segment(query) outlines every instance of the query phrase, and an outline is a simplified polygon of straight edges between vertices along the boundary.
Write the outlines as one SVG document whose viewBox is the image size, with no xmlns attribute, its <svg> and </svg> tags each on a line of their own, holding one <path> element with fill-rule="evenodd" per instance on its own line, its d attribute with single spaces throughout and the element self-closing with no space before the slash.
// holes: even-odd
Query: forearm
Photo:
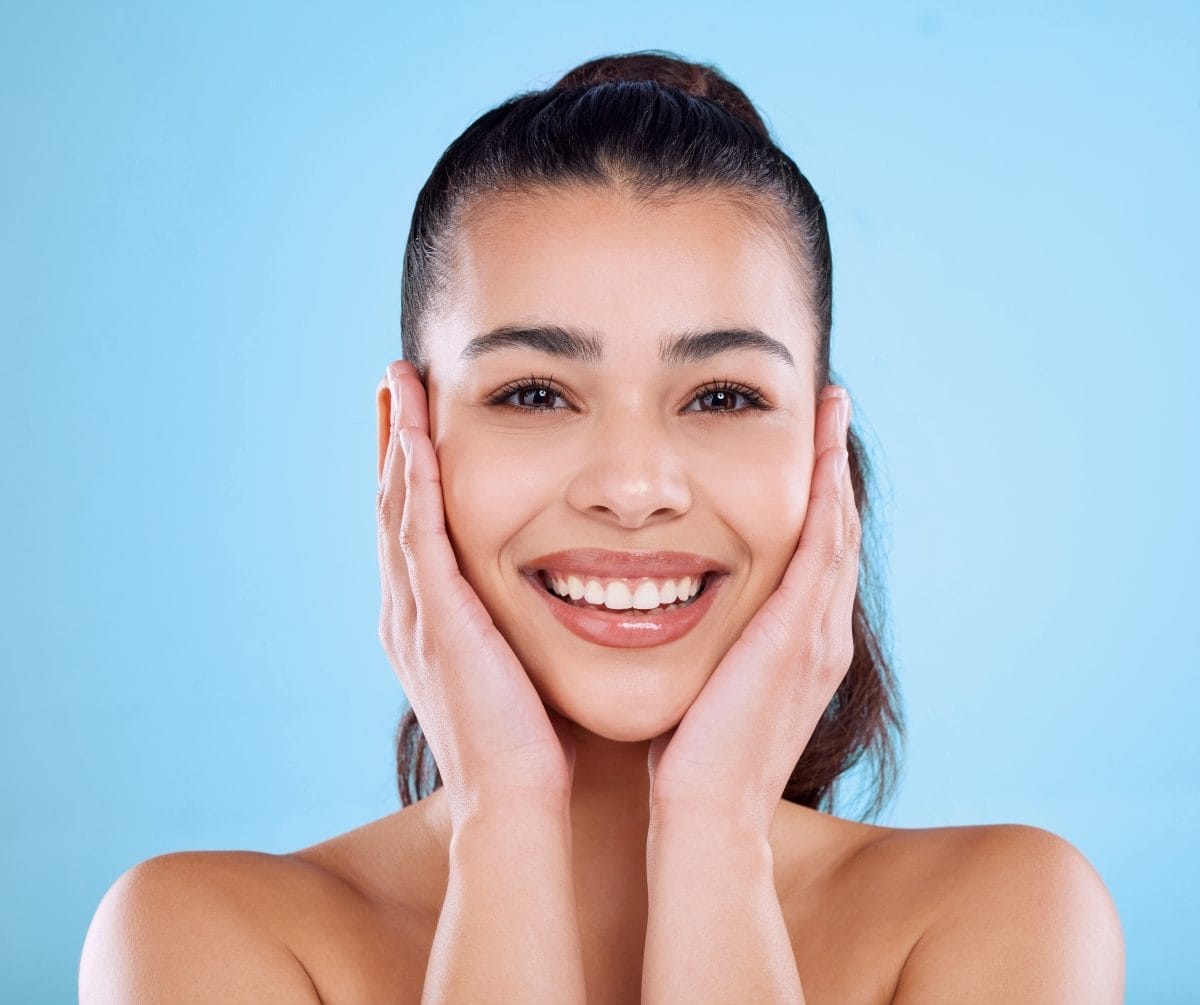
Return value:
<svg viewBox="0 0 1200 1005">
<path fill-rule="evenodd" d="M 572 862 L 570 809 L 510 806 L 476 814 L 455 829 L 450 842 L 449 880 L 426 972 L 422 1002 L 505 1001 L 569 1003 L 585 1001 L 585 987 Z"/>
<path fill-rule="evenodd" d="M 690 1003 L 742 1002 L 803 1004 L 801 983 L 774 880 L 773 857 L 768 839 L 723 820 L 680 818 L 657 812 L 652 816 L 647 848 L 649 907 L 641 1000 L 648 1005 L 686 1001 Z"/>
</svg>

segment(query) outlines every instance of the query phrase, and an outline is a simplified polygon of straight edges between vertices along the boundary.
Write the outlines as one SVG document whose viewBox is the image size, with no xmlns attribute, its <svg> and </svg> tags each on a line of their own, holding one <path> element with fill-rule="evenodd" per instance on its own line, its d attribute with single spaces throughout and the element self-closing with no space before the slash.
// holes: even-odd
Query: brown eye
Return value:
<svg viewBox="0 0 1200 1005">
<path fill-rule="evenodd" d="M 559 396 L 548 388 L 535 386 L 522 389 L 512 393 L 508 398 L 516 398 L 519 407 L 542 408 L 548 407 L 553 408 L 554 399 Z"/>
<path fill-rule="evenodd" d="M 717 390 L 708 392 L 701 396 L 701 399 L 709 399 L 712 403 L 711 410 L 724 411 L 736 410 L 736 399 L 743 396 L 737 393 L 723 390 Z"/>
<path fill-rule="evenodd" d="M 555 401 L 561 401 L 566 404 L 564 396 L 544 381 L 524 380 L 511 383 L 502 388 L 487 400 L 489 405 L 507 407 L 515 411 L 548 411 L 563 410 L 555 405 Z"/>
<path fill-rule="evenodd" d="M 770 408 L 756 389 L 724 381 L 707 385 L 699 390 L 693 404 L 698 402 L 706 403 L 707 407 L 688 408 L 688 411 L 714 413 L 742 414 L 758 410 L 769 410 Z"/>
</svg>

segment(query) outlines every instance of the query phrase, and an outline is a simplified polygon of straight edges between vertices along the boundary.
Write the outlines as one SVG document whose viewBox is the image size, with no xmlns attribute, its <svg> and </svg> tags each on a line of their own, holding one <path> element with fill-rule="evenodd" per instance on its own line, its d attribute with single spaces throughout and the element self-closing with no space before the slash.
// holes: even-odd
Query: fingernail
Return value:
<svg viewBox="0 0 1200 1005">
<path fill-rule="evenodd" d="M 835 478 L 839 480 L 844 476 L 848 459 L 848 452 L 844 449 L 839 449 L 835 456 L 834 467 Z"/>
<path fill-rule="evenodd" d="M 841 438 L 844 442 L 847 437 L 850 414 L 850 404 L 848 398 L 843 398 L 838 403 L 838 419 Z"/>
<path fill-rule="evenodd" d="M 825 400 L 831 397 L 846 397 L 847 393 L 845 389 L 839 385 L 830 384 L 825 386 L 819 395 L 819 400 Z"/>
<path fill-rule="evenodd" d="M 411 442 L 411 436 L 407 428 L 401 428 L 398 434 L 401 447 L 406 456 L 410 452 Z"/>
</svg>

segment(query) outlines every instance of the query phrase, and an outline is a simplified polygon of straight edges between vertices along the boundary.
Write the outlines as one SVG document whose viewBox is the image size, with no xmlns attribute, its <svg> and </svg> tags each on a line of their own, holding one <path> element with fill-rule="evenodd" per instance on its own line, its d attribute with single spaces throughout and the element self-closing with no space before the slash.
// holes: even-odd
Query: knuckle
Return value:
<svg viewBox="0 0 1200 1005">
<path fill-rule="evenodd" d="M 799 650 L 799 657 L 803 665 L 807 667 L 818 667 L 824 665 L 826 658 L 826 649 L 824 637 L 818 630 L 804 634 L 800 641 Z"/>
<path fill-rule="evenodd" d="M 422 540 L 425 536 L 421 529 L 408 520 L 403 520 L 395 536 L 402 553 L 409 562 L 413 561 L 416 553 L 421 546 Z"/>
<path fill-rule="evenodd" d="M 390 616 L 385 615 L 381 617 L 378 629 L 378 638 L 385 652 L 390 656 L 394 654 L 395 650 L 395 639 Z"/>
<path fill-rule="evenodd" d="M 840 635 L 837 639 L 826 645 L 824 664 L 827 672 L 831 679 L 838 678 L 845 673 L 852 660 L 854 648 L 852 639 L 843 639 Z"/>
<path fill-rule="evenodd" d="M 853 510 L 848 520 L 847 531 L 847 536 L 850 546 L 850 550 L 857 552 L 861 544 L 863 534 L 861 520 L 856 510 Z"/>
<path fill-rule="evenodd" d="M 377 520 L 382 526 L 390 528 L 396 524 L 396 515 L 398 508 L 395 494 L 385 483 L 377 493 Z"/>
<path fill-rule="evenodd" d="M 839 569 L 845 561 L 847 554 L 847 543 L 839 537 L 834 537 L 823 546 L 823 554 L 825 565 L 834 570 Z"/>
</svg>

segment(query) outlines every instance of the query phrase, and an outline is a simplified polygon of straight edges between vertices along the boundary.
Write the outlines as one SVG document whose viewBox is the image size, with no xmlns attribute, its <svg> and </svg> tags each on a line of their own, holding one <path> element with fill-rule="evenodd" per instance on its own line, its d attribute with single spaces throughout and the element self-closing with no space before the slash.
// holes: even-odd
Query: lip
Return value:
<svg viewBox="0 0 1200 1005">
<path fill-rule="evenodd" d="M 707 572 L 714 572 L 722 576 L 729 571 L 722 563 L 710 557 L 693 553 L 674 551 L 617 551 L 595 548 L 582 548 L 559 551 L 541 556 L 522 565 L 521 572 L 527 576 L 541 570 L 550 570 L 562 574 L 575 574 L 581 577 L 640 578 L 666 579 L 700 575 Z"/>
<path fill-rule="evenodd" d="M 712 572 L 701 595 L 686 607 L 652 616 L 635 609 L 624 611 L 603 611 L 577 607 L 563 601 L 545 589 L 536 570 L 526 572 L 521 576 L 542 599 L 558 622 L 581 639 L 599 645 L 615 648 L 640 648 L 662 645 L 680 639 L 692 630 L 712 607 L 728 575 L 722 572 Z"/>
</svg>

